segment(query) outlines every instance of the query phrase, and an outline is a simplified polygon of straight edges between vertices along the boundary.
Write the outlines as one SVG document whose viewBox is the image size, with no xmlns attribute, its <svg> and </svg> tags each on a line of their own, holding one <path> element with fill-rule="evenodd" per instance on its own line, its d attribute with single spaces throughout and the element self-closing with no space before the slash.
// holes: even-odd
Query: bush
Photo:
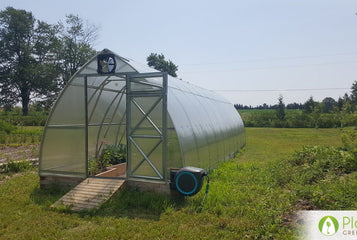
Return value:
<svg viewBox="0 0 357 240">
<path fill-rule="evenodd" d="M 0 120 L 0 132 L 4 132 L 8 134 L 9 134 L 15 130 L 16 130 L 16 127 L 11 124 Z"/>
<path fill-rule="evenodd" d="M 335 128 L 340 126 L 340 122 L 338 118 L 335 116 L 338 114 L 321 114 L 321 115 L 317 122 L 319 128 Z"/>
<path fill-rule="evenodd" d="M 356 152 L 357 150 L 357 129 L 353 129 L 355 130 L 345 130 L 342 134 L 341 139 L 342 137 L 343 148 L 348 151 Z"/>
<path fill-rule="evenodd" d="M 22 161 L 11 161 L 5 164 L 0 167 L 1 172 L 11 173 L 15 173 L 20 172 L 33 168 L 31 162 L 24 160 Z"/>
<path fill-rule="evenodd" d="M 284 128 L 289 127 L 288 122 L 281 120 L 273 120 L 272 123 L 273 127 L 280 128 Z"/>
<path fill-rule="evenodd" d="M 95 159 L 90 159 L 88 163 L 88 171 L 89 175 L 92 175 L 93 176 L 100 172 L 99 164 L 98 163 L 98 159 L 94 158 Z"/>
<path fill-rule="evenodd" d="M 0 116 L 0 120 L 4 121 L 13 125 L 24 126 L 44 126 L 47 120 L 47 116 L 45 115 L 24 116 L 12 115 L 7 116 L 4 115 Z"/>
<path fill-rule="evenodd" d="M 106 146 L 103 150 L 102 154 L 100 158 L 104 160 L 103 161 L 109 164 L 117 164 L 125 162 L 126 154 L 126 148 L 124 144 L 119 144 L 121 145 L 106 145 Z"/>
<path fill-rule="evenodd" d="M 122 163 L 126 161 L 126 147 L 123 143 L 119 145 L 106 145 L 106 146 L 103 150 L 99 158 L 97 158 L 89 160 L 88 166 L 88 170 L 90 175 L 94 175 L 100 172 L 105 171 L 108 166 L 117 164 Z"/>
<path fill-rule="evenodd" d="M 16 130 L 11 130 L 13 131 L 9 134 L 5 132 L 1 131 L 0 132 L 0 144 L 23 144 L 27 143 L 36 144 L 40 143 L 43 131 L 41 127 L 19 127 L 17 128 L 15 127 Z"/>
<path fill-rule="evenodd" d="M 286 113 L 285 120 L 279 120 L 276 116 L 275 112 L 270 109 L 263 109 L 259 110 L 256 109 L 252 110 L 239 110 L 241 116 L 246 127 L 269 127 L 286 128 L 284 127 L 293 128 L 332 128 L 350 126 L 357 126 L 357 113 L 348 113 L 348 114 L 339 112 L 329 113 L 320 113 L 316 112 L 310 113 L 303 112 L 302 110 L 287 110 Z"/>
<path fill-rule="evenodd" d="M 346 151 L 332 147 L 324 146 L 304 146 L 302 150 L 295 153 L 292 158 L 287 161 L 286 165 L 290 165 L 289 172 L 286 172 L 287 175 L 293 173 L 291 177 L 292 181 L 297 184 L 306 185 L 306 184 L 311 185 L 326 179 L 357 171 L 357 159 L 355 155 L 348 151 Z"/>
</svg>

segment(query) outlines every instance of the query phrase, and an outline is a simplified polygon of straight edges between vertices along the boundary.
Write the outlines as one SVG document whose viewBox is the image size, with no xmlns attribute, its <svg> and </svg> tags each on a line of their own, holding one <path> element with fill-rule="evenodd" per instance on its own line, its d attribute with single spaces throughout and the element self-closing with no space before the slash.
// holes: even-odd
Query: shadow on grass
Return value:
<svg viewBox="0 0 357 240">
<path fill-rule="evenodd" d="M 70 190 L 70 188 L 63 188 L 59 186 L 55 185 L 45 189 L 42 189 L 38 186 L 33 190 L 30 196 L 30 197 L 34 203 L 42 206 L 46 208 L 48 208 Z"/>
<path fill-rule="evenodd" d="M 179 210 L 187 205 L 187 201 L 182 197 L 175 197 L 153 193 L 146 193 L 133 190 L 122 189 L 116 193 L 107 201 L 100 206 L 100 208 L 77 212 L 72 211 L 68 208 L 58 209 L 51 209 L 51 210 L 63 212 L 69 214 L 78 214 L 83 217 L 91 216 L 92 217 L 98 216 L 99 217 L 134 218 L 148 219 L 153 220 L 160 220 L 160 215 L 166 211 L 175 210 Z M 50 209 L 50 206 L 54 203 L 69 191 L 69 188 L 65 189 L 54 185 L 47 189 L 41 189 L 37 187 L 34 189 L 30 196 L 33 202 L 45 208 Z"/>
<path fill-rule="evenodd" d="M 99 209 L 93 210 L 89 213 L 92 215 L 99 216 L 124 217 L 129 218 L 138 218 L 154 220 L 160 220 L 160 215 L 166 211 L 174 210 L 178 210 L 187 205 L 187 203 L 185 199 L 181 197 L 175 197 L 153 193 L 147 193 L 141 192 L 134 190 L 121 190 L 113 195 L 109 200 L 102 205 Z"/>
</svg>

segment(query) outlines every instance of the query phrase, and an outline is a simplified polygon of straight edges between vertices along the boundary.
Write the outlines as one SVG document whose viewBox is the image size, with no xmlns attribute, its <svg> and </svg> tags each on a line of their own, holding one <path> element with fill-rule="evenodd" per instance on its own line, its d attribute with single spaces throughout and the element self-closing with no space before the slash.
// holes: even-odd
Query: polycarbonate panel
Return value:
<svg viewBox="0 0 357 240">
<path fill-rule="evenodd" d="M 124 107 L 125 103 L 125 95 L 121 92 L 100 91 L 92 95 L 93 96 L 88 103 L 88 118 L 89 124 L 98 123 L 109 123 L 113 121 L 116 113 L 121 110 L 118 107 Z"/>
<path fill-rule="evenodd" d="M 212 167 L 214 162 L 218 157 L 218 148 L 216 148 L 216 134 L 217 134 L 215 130 L 216 128 L 218 129 L 219 125 L 215 124 L 214 119 L 215 114 L 214 113 L 210 108 L 210 104 L 209 99 L 203 97 L 199 97 L 198 100 L 202 109 L 207 116 L 208 116 L 207 120 L 208 121 L 203 124 L 206 128 L 206 132 L 207 132 L 206 138 L 208 150 L 208 161 L 204 161 L 209 165 L 209 170 L 211 165 Z"/>
<path fill-rule="evenodd" d="M 173 128 L 168 127 L 167 136 L 168 141 L 167 144 L 167 149 L 168 149 L 166 165 L 167 169 L 166 168 L 167 173 L 165 174 L 169 174 L 169 169 L 174 168 L 182 168 L 183 166 L 180 144 L 178 140 L 178 138 L 175 129 Z M 169 119 L 169 124 L 171 121 L 171 119 Z"/>
<path fill-rule="evenodd" d="M 162 133 L 162 101 L 160 97 L 138 97 L 132 98 L 131 107 L 131 120 L 132 118 L 131 124 L 132 128 L 136 127 L 139 129 L 131 129 L 137 134 L 144 134 L 145 129 L 151 129 L 157 127 Z M 148 114 L 147 118 L 144 117 L 145 114 Z M 158 133 L 156 131 L 156 136 Z"/>
<path fill-rule="evenodd" d="M 48 125 L 64 125 L 85 124 L 85 109 L 84 92 L 84 88 L 81 86 L 75 86 L 69 85 L 65 91 L 61 95 L 58 101 L 56 102 L 55 109 L 49 119 Z"/>
<path fill-rule="evenodd" d="M 78 177 L 79 176 L 85 177 L 86 173 L 85 164 L 85 128 L 66 128 L 47 128 L 45 136 L 43 141 L 42 152 L 42 157 L 40 165 L 40 171 L 44 174 L 62 175 Z"/>
<path fill-rule="evenodd" d="M 161 176 L 163 175 L 162 166 L 162 145 L 159 139 L 141 138 L 133 138 L 133 139 L 140 149 L 150 159 L 146 160 L 139 150 L 135 145 L 132 145 L 131 160 L 131 166 L 132 171 L 136 170 L 131 174 L 136 175 L 154 177 L 159 177 L 158 172 L 159 172 Z M 151 166 L 150 167 L 149 161 L 151 163 L 154 167 Z M 154 169 L 155 168 L 157 172 Z"/>
<path fill-rule="evenodd" d="M 140 79 L 134 79 L 140 81 L 131 83 L 131 90 L 132 92 L 136 91 L 140 92 L 141 91 L 160 91 L 162 90 L 162 86 L 156 83 L 157 82 L 152 82 L 152 85 L 147 82 L 146 80 Z M 144 84 L 147 83 L 149 84 Z"/>
<path fill-rule="evenodd" d="M 177 136 L 180 144 L 180 149 L 182 157 L 182 166 L 190 166 L 190 164 L 195 164 L 195 162 L 198 158 L 198 154 L 197 147 L 196 138 L 193 131 L 193 127 L 189 115 L 185 111 L 184 104 L 189 104 L 184 101 L 185 99 L 184 92 L 178 91 L 175 89 L 168 88 L 168 111 L 171 118 L 176 131 Z"/>
<path fill-rule="evenodd" d="M 245 144 L 243 123 L 238 113 L 233 105 L 215 93 L 186 83 L 169 77 L 168 96 L 168 108 L 169 114 L 172 119 L 180 144 L 184 166 L 190 166 L 201 167 L 205 169 L 212 169 L 221 161 L 231 158 Z"/>
</svg>

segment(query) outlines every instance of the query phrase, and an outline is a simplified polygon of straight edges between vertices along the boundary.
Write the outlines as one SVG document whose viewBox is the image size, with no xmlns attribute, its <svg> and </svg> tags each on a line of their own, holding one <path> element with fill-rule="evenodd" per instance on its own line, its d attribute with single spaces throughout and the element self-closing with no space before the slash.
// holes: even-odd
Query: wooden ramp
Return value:
<svg viewBox="0 0 357 240">
<path fill-rule="evenodd" d="M 118 190 L 124 185 L 125 181 L 126 180 L 116 179 L 92 178 L 88 178 L 82 182 L 51 206 L 55 208 L 60 207 L 69 207 L 71 210 L 76 211 L 87 210 L 98 207 L 107 200 Z"/>
</svg>

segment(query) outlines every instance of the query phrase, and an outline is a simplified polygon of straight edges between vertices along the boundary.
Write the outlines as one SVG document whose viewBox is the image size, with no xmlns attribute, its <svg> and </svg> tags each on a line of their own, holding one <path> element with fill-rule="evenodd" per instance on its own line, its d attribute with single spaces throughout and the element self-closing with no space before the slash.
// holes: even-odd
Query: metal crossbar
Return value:
<svg viewBox="0 0 357 240">
<path fill-rule="evenodd" d="M 160 172 L 159 172 L 155 166 L 146 155 L 143 151 L 134 140 L 132 137 L 129 137 L 129 139 L 134 145 L 140 153 L 145 159 L 155 172 L 159 177 L 161 179 L 163 179 L 163 177 Z"/>
<path fill-rule="evenodd" d="M 153 122 L 149 116 L 149 115 L 158 104 L 161 100 L 163 98 L 159 98 L 151 107 L 145 114 L 145 112 L 137 102 L 133 99 L 131 100 L 134 104 L 139 110 L 143 115 L 143 117 L 136 125 L 132 130 L 130 133 L 131 136 L 136 130 L 141 123 L 142 123 L 146 118 L 149 122 L 160 135 L 162 135 L 162 133 L 155 123 Z"/>
<path fill-rule="evenodd" d="M 162 142 L 161 138 L 154 147 L 150 150 L 148 154 L 146 154 L 147 158 L 151 157 L 150 156 L 157 148 Z M 137 165 L 132 171 L 133 175 L 139 167 L 146 161 L 146 160 L 145 156 Z"/>
</svg>

